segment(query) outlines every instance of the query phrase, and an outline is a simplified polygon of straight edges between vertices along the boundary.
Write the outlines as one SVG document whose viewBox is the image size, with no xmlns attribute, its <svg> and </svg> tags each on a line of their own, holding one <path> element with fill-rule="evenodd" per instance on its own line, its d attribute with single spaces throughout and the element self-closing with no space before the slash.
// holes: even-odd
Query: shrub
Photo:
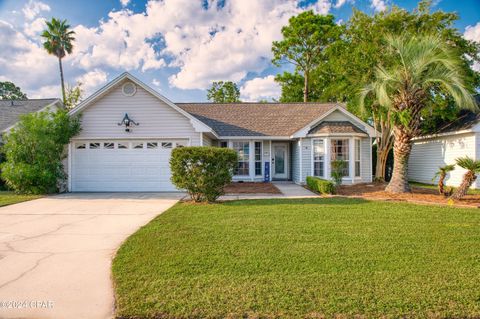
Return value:
<svg viewBox="0 0 480 319">
<path fill-rule="evenodd" d="M 335 192 L 335 185 L 330 181 L 329 181 L 312 176 L 307 176 L 306 180 L 307 184 L 308 187 L 312 190 L 321 194 L 334 194 Z"/>
<path fill-rule="evenodd" d="M 347 163 L 345 161 L 341 160 L 335 160 L 331 162 L 331 176 L 335 184 L 336 187 L 340 186 L 342 182 L 342 178 L 344 177 L 344 171 L 346 167 Z"/>
<path fill-rule="evenodd" d="M 171 157 L 170 164 L 172 175 L 171 179 L 174 185 L 187 191 L 193 201 L 198 202 L 204 201 L 213 202 L 222 194 L 224 186 L 231 182 L 234 168 L 237 163 L 237 155 L 235 151 L 227 148 L 207 147 L 185 147 L 173 149 Z"/>
<path fill-rule="evenodd" d="M 3 149 L 6 159 L 1 165 L 1 175 L 8 187 L 19 193 L 40 194 L 57 192 L 61 181 L 66 179 L 62 161 L 65 157 L 65 145 L 69 143 L 70 138 L 77 134 L 80 130 L 80 123 L 77 117 L 72 118 L 63 110 L 55 112 L 47 111 L 23 115 L 13 130 L 5 135 Z"/>
</svg>

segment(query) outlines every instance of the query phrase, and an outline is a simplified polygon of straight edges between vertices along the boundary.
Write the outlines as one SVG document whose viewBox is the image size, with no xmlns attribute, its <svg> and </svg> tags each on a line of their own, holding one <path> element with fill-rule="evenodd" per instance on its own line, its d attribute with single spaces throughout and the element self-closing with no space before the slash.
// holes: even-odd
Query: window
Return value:
<svg viewBox="0 0 480 319">
<path fill-rule="evenodd" d="M 355 177 L 360 177 L 361 175 L 360 167 L 361 168 L 360 162 L 361 150 L 360 141 L 359 139 L 355 139 Z"/>
<path fill-rule="evenodd" d="M 182 141 L 180 142 L 176 142 L 176 147 L 183 147 L 187 146 L 187 143 Z"/>
<path fill-rule="evenodd" d="M 220 147 L 223 148 L 227 148 L 228 146 L 228 142 L 226 141 L 221 141 L 220 143 Z"/>
<path fill-rule="evenodd" d="M 84 149 L 86 148 L 86 144 L 84 143 L 76 143 L 75 146 L 76 144 L 76 149 Z"/>
<path fill-rule="evenodd" d="M 313 171 L 314 176 L 324 177 L 324 169 L 325 153 L 324 140 L 313 140 L 313 159 L 314 173 Z"/>
<path fill-rule="evenodd" d="M 331 142 L 331 159 L 332 161 L 337 160 L 342 160 L 346 162 L 346 167 L 344 168 L 343 175 L 346 176 L 350 176 L 349 165 L 349 140 L 347 139 L 332 139 Z"/>
<path fill-rule="evenodd" d="M 107 142 L 103 144 L 104 149 L 114 149 L 114 143 L 112 142 Z"/>
<path fill-rule="evenodd" d="M 147 149 L 154 149 L 158 148 L 158 143 L 156 142 L 148 142 L 147 145 Z"/>
<path fill-rule="evenodd" d="M 262 174 L 262 142 L 256 142 L 254 143 L 255 149 L 255 175 L 257 176 L 261 176 Z"/>
<path fill-rule="evenodd" d="M 101 144 L 99 143 L 89 143 L 89 148 L 92 149 L 99 149 Z"/>
<path fill-rule="evenodd" d="M 249 146 L 249 142 L 240 141 L 238 142 L 233 142 L 233 149 L 237 152 L 238 156 L 238 163 L 234 173 L 236 175 L 248 176 L 249 174 L 249 150 L 250 150 Z"/>
<path fill-rule="evenodd" d="M 120 142 L 117 144 L 117 148 L 120 149 L 128 149 L 128 143 L 124 142 Z"/>
<path fill-rule="evenodd" d="M 172 142 L 162 142 L 161 144 L 162 148 L 172 148 L 173 146 Z"/>
<path fill-rule="evenodd" d="M 141 142 L 133 142 L 132 144 L 134 149 L 143 149 L 143 143 Z"/>
</svg>

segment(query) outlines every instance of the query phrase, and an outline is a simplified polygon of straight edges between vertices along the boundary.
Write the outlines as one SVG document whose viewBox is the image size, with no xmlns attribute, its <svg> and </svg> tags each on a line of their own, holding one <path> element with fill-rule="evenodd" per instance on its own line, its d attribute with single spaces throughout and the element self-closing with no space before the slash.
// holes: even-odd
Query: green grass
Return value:
<svg viewBox="0 0 480 319">
<path fill-rule="evenodd" d="M 435 185 L 422 183 L 418 182 L 414 182 L 410 181 L 409 183 L 410 185 L 422 188 L 432 189 L 437 190 L 439 186 Z M 473 195 L 479 195 L 480 193 L 480 189 L 469 189 L 468 192 L 468 194 Z"/>
<path fill-rule="evenodd" d="M 12 192 L 6 191 L 0 191 L 0 207 L 18 203 L 35 199 L 42 197 L 39 195 L 19 195 Z"/>
<path fill-rule="evenodd" d="M 336 198 L 325 199 L 268 200 L 240 201 L 208 205 L 178 204 L 138 231 L 123 244 L 113 262 L 118 318 L 154 318 L 310 318 L 339 316 L 346 319 L 360 314 L 362 318 L 437 317 L 480 317 L 480 210 Z"/>
</svg>

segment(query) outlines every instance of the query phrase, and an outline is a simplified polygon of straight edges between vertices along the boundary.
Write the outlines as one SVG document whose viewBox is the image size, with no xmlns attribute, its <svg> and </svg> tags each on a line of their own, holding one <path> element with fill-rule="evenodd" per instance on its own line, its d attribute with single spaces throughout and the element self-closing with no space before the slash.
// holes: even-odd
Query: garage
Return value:
<svg viewBox="0 0 480 319">
<path fill-rule="evenodd" d="M 172 149 L 188 145 L 188 140 L 176 140 L 150 139 L 148 140 L 106 140 L 102 141 L 94 140 L 78 140 L 72 143 L 71 158 L 71 190 L 75 192 L 155 192 L 176 191 L 170 180 L 171 174 L 169 166 L 169 161 Z"/>
</svg>

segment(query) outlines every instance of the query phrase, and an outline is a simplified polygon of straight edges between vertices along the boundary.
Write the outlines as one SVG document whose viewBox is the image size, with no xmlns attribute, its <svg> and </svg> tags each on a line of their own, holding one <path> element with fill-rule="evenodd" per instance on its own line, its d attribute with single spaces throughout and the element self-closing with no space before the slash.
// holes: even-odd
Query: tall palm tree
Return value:
<svg viewBox="0 0 480 319">
<path fill-rule="evenodd" d="M 473 183 L 477 178 L 476 174 L 480 173 L 480 160 L 475 160 L 467 156 L 466 157 L 458 158 L 456 160 L 457 165 L 467 170 L 467 171 L 464 175 L 462 182 L 456 190 L 452 196 L 453 199 L 460 199 L 467 194 L 468 190 Z"/>
<path fill-rule="evenodd" d="M 58 58 L 59 64 L 62 92 L 63 100 L 64 104 L 66 100 L 64 78 L 62 63 L 62 59 L 68 54 L 72 53 L 74 37 L 75 32 L 71 30 L 69 25 L 66 20 L 62 20 L 54 18 L 52 20 L 46 22 L 47 26 L 47 29 L 43 31 L 42 36 L 46 41 L 42 44 L 49 54 L 53 54 Z"/>
<path fill-rule="evenodd" d="M 447 174 L 455 169 L 455 165 L 446 165 L 442 167 L 439 167 L 439 169 L 435 175 L 434 179 L 438 177 L 439 177 L 438 186 L 438 190 L 441 195 L 445 193 L 445 186 L 444 182 L 447 175 Z"/>
<path fill-rule="evenodd" d="M 424 36 L 407 38 L 402 36 L 388 36 L 386 39 L 387 47 L 393 56 L 397 58 L 397 64 L 387 69 L 380 65 L 376 68 L 375 81 L 363 89 L 360 95 L 362 102 L 370 94 L 374 94 L 379 103 L 391 110 L 393 124 L 394 144 L 394 167 L 391 180 L 385 191 L 396 193 L 410 192 L 407 176 L 408 159 L 412 148 L 412 138 L 420 134 L 421 112 L 427 105 L 430 98 L 439 92 L 439 87 L 442 93 L 451 96 L 459 107 L 472 109 L 476 107 L 472 96 L 468 91 L 463 81 L 462 62 L 460 55 L 442 39 L 432 36 Z"/>
</svg>

